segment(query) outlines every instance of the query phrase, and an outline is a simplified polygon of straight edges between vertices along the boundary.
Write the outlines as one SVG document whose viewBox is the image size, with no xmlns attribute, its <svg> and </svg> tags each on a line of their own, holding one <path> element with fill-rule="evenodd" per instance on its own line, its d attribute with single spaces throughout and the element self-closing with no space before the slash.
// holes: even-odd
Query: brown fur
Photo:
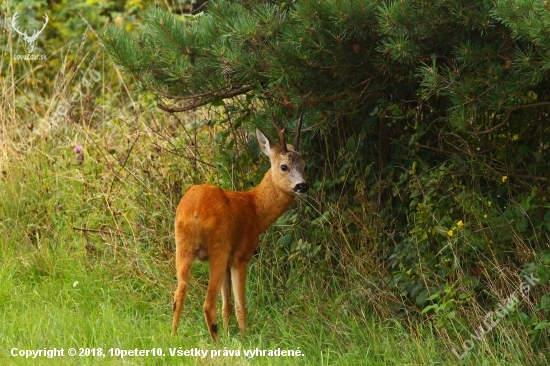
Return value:
<svg viewBox="0 0 550 366">
<path fill-rule="evenodd" d="M 304 165 L 299 153 L 295 151 L 291 145 L 287 145 L 288 153 L 282 154 L 280 146 L 272 144 L 258 129 L 257 134 L 261 149 L 270 157 L 272 166 L 258 186 L 247 192 L 239 192 L 227 190 L 208 184 L 191 186 L 178 204 L 175 221 L 176 259 L 178 286 L 174 296 L 173 315 L 173 331 L 177 330 L 180 314 L 187 292 L 187 281 L 192 263 L 196 258 L 209 261 L 209 284 L 203 309 L 207 326 L 214 342 L 217 336 L 216 307 L 218 293 L 222 291 L 224 327 L 227 331 L 229 318 L 232 314 L 231 295 L 231 284 L 233 289 L 237 319 L 241 332 L 245 333 L 246 319 L 245 296 L 246 269 L 259 243 L 259 235 L 271 225 L 292 203 L 296 194 L 306 193 L 307 187 L 302 177 Z M 289 168 L 286 172 L 280 168 L 283 164 Z M 295 189 L 300 185 L 304 185 L 299 192 Z"/>
</svg>

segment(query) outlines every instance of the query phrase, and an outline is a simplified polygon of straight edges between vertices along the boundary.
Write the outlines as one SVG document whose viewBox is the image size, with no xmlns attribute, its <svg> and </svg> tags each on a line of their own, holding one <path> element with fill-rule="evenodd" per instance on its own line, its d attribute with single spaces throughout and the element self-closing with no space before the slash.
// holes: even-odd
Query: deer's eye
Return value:
<svg viewBox="0 0 550 366">
<path fill-rule="evenodd" d="M 288 170 L 288 166 L 283 164 L 283 165 L 280 166 L 280 168 L 282 171 L 286 171 Z"/>
</svg>

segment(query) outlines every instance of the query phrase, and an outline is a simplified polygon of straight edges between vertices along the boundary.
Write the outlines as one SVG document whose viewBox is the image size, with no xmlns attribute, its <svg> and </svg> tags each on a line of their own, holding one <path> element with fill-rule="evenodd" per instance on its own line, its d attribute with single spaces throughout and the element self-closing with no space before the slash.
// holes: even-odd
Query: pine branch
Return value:
<svg viewBox="0 0 550 366">
<path fill-rule="evenodd" d="M 533 108 L 537 107 L 550 105 L 550 102 L 541 102 L 537 103 L 529 104 L 524 105 L 516 106 L 509 109 L 507 114 L 505 118 L 502 122 L 495 126 L 487 130 L 478 132 L 473 132 L 474 135 L 479 135 L 477 136 L 489 134 L 495 131 L 506 124 L 507 124 L 511 116 L 512 112 L 520 109 L 529 108 Z"/>
<path fill-rule="evenodd" d="M 213 95 L 208 98 L 201 100 L 197 101 L 186 106 L 173 108 L 167 106 L 159 102 L 157 105 L 158 108 L 169 113 L 182 112 L 193 110 L 219 100 L 233 97 L 245 94 L 254 89 L 251 87 L 242 87 L 240 88 L 223 93 L 218 93 Z"/>
</svg>

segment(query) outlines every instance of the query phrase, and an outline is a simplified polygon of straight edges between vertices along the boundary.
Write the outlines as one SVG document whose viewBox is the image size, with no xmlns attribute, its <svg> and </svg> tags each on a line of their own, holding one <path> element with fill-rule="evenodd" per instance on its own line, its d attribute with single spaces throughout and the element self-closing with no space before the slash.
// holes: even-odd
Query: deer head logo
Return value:
<svg viewBox="0 0 550 366">
<path fill-rule="evenodd" d="M 46 26 L 49 20 L 48 15 L 44 13 L 45 24 L 44 22 L 42 29 L 38 30 L 34 30 L 31 36 L 27 35 L 27 31 L 21 32 L 16 25 L 16 21 L 19 13 L 15 12 L 12 18 L 12 28 L 19 34 L 23 37 L 23 40 L 28 54 L 32 53 L 36 44 L 37 39 Z"/>
</svg>

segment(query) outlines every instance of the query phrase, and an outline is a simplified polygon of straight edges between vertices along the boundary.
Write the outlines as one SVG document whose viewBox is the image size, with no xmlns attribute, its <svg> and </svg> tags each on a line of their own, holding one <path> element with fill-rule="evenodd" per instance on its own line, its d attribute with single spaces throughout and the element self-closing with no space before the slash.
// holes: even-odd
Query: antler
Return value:
<svg viewBox="0 0 550 366">
<path fill-rule="evenodd" d="M 18 28 L 15 23 L 17 18 L 18 18 L 18 12 L 15 12 L 13 16 L 12 17 L 12 27 L 17 33 L 21 35 L 21 36 L 28 37 L 25 30 L 25 33 L 22 33 Z"/>
<path fill-rule="evenodd" d="M 278 133 L 280 143 L 282 151 L 282 152 L 286 154 L 288 151 L 286 143 L 284 133 L 285 133 L 285 129 L 286 128 L 280 129 L 276 122 L 274 113 L 272 111 L 273 124 L 275 127 Z"/>
<path fill-rule="evenodd" d="M 295 135 L 294 146 L 295 151 L 299 151 L 298 147 L 299 143 L 301 129 L 304 112 L 302 111 L 300 114 L 298 123 L 297 130 Z"/>
<path fill-rule="evenodd" d="M 44 14 L 45 21 L 43 26 L 42 29 L 37 33 L 41 33 L 45 28 L 48 23 L 49 19 L 48 15 L 46 14 Z"/>
<path fill-rule="evenodd" d="M 38 35 L 42 33 L 42 32 L 45 28 L 49 20 L 49 18 L 47 14 L 44 14 L 45 22 L 43 25 L 42 29 L 39 31 L 35 30 L 34 29 L 33 34 L 30 38 L 31 41 L 35 41 L 38 37 Z"/>
</svg>

